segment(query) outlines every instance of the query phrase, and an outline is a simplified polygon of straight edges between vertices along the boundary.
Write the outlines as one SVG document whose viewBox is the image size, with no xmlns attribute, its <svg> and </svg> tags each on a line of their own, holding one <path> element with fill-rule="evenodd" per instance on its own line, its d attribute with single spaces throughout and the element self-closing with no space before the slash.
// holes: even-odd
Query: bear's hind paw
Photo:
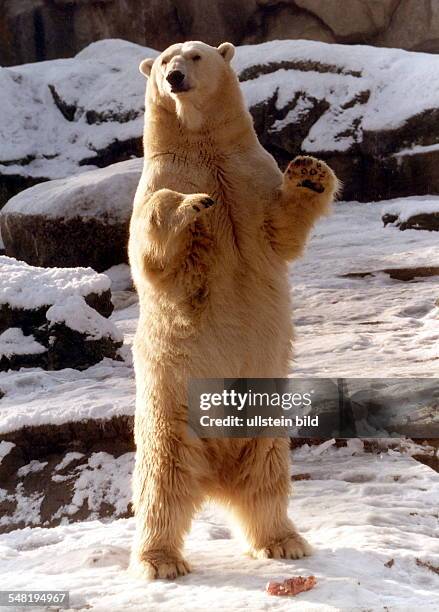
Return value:
<svg viewBox="0 0 439 612">
<path fill-rule="evenodd" d="M 269 545 L 261 548 L 252 550 L 252 556 L 256 558 L 269 558 L 278 559 L 282 558 L 289 559 L 299 559 L 312 554 L 312 548 L 306 540 L 298 534 L 292 534 L 292 535 L 281 540 L 276 541 Z"/>
<path fill-rule="evenodd" d="M 191 572 L 191 569 L 188 563 L 183 559 L 174 559 L 156 558 L 152 557 L 140 560 L 132 560 L 129 569 L 130 573 L 135 577 L 146 580 L 163 579 L 168 579 L 173 580 L 180 576 L 184 576 Z"/>
</svg>

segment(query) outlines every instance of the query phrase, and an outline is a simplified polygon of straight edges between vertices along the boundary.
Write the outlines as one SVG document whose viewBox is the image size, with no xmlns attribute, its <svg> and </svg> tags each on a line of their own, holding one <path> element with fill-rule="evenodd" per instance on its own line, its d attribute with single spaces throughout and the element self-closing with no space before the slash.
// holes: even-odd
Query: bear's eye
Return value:
<svg viewBox="0 0 439 612">
<path fill-rule="evenodd" d="M 201 56 L 197 54 L 198 55 L 193 56 L 192 60 L 194 61 L 198 61 L 201 60 Z"/>
<path fill-rule="evenodd" d="M 163 66 L 165 66 L 168 62 L 168 60 L 164 59 L 162 59 L 161 64 Z"/>
</svg>

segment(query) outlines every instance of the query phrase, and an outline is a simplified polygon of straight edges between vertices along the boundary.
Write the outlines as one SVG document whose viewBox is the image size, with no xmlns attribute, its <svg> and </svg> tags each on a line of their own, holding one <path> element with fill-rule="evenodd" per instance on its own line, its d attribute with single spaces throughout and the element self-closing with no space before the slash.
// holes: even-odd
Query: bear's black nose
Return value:
<svg viewBox="0 0 439 612">
<path fill-rule="evenodd" d="M 179 87 L 177 86 L 181 85 L 184 80 L 185 76 L 181 71 L 177 70 L 171 70 L 167 76 L 166 79 L 170 84 L 170 85 L 174 87 Z"/>
</svg>

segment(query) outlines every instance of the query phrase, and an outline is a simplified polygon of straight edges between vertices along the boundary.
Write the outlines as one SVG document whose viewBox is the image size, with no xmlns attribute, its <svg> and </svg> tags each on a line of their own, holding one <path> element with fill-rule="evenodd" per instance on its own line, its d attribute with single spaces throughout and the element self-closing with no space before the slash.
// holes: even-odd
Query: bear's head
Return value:
<svg viewBox="0 0 439 612">
<path fill-rule="evenodd" d="M 139 69 L 148 79 L 147 96 L 151 101 L 177 113 L 180 118 L 189 129 L 196 129 L 200 128 L 206 115 L 219 94 L 224 88 L 226 81 L 232 77 L 236 83 L 236 76 L 230 66 L 230 62 L 234 56 L 235 48 L 231 43 L 225 42 L 216 48 L 199 41 L 191 41 L 172 45 L 164 51 L 155 59 L 146 59 L 141 62 Z"/>
</svg>

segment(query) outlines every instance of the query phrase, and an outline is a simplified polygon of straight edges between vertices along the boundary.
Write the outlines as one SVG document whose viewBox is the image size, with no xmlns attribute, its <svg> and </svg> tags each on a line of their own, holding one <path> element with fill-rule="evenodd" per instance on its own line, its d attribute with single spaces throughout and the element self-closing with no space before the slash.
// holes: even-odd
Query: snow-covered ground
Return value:
<svg viewBox="0 0 439 612">
<path fill-rule="evenodd" d="M 344 610 L 432 611 L 438 609 L 439 591 L 439 545 L 438 532 L 439 476 L 434 471 L 404 455 L 391 451 L 376 455 L 364 453 L 354 440 L 349 447 L 337 449 L 327 443 L 324 449 L 303 447 L 293 453 L 293 472 L 304 479 L 294 482 L 294 491 L 290 504 L 290 515 L 314 547 L 314 556 L 297 561 L 251 560 L 243 555 L 222 511 L 214 506 L 206 506 L 194 522 L 186 544 L 186 556 L 193 566 L 193 573 L 176 581 L 160 581 L 145 583 L 131 577 L 126 570 L 134 527 L 134 519 L 121 519 L 108 523 L 97 521 L 60 526 L 52 529 L 26 528 L 0 536 L 0 574 L 7 589 L 61 589 L 70 591 L 71 609 L 101 611 L 204 611 L 273 610 L 327 611 Z M 278 580 L 297 575 L 316 575 L 316 588 L 295 598 L 270 597 L 264 590 L 268 580 Z"/>
<path fill-rule="evenodd" d="M 403 232 L 391 227 L 383 228 L 381 213 L 386 204 L 381 202 L 368 204 L 340 203 L 336 205 L 335 214 L 321 222 L 317 227 L 305 257 L 292 268 L 291 278 L 296 334 L 296 356 L 292 376 L 394 377 L 414 377 L 439 376 L 439 308 L 435 304 L 439 297 L 438 276 L 418 278 L 410 282 L 393 280 L 381 269 L 439 266 L 438 238 L 436 232 L 409 230 Z M 378 272 L 372 276 L 348 278 L 342 275 L 361 272 Z"/>
<path fill-rule="evenodd" d="M 410 282 L 395 281 L 380 269 L 439 265 L 436 233 L 411 230 L 403 232 L 391 227 L 384 228 L 381 221 L 383 203 L 375 204 L 338 203 L 332 216 L 321 221 L 316 228 L 305 257 L 291 268 L 291 282 L 296 330 L 295 359 L 291 369 L 291 376 L 340 377 L 430 377 L 439 375 L 439 310 L 435 303 L 439 297 L 437 277 L 420 278 Z M 110 418 L 119 414 L 134 414 L 134 384 L 130 356 L 130 346 L 137 322 L 138 306 L 134 303 L 113 313 L 111 319 L 125 335 L 124 362 L 106 360 L 82 372 L 70 369 L 52 372 L 35 369 L 0 373 L 0 387 L 6 394 L 0 403 L 0 433 L 14 430 L 19 426 L 49 423 L 58 424 L 86 418 Z M 377 271 L 375 276 L 348 278 L 344 274 Z M 123 277 L 123 271 L 118 267 L 116 276 Z"/>
</svg>

